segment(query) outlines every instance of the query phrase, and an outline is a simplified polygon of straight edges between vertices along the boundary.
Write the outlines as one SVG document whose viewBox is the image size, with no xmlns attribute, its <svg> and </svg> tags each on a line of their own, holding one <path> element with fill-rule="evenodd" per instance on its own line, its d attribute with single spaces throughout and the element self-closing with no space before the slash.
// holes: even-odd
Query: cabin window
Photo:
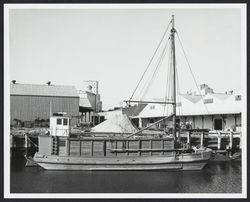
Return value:
<svg viewBox="0 0 250 202">
<path fill-rule="evenodd" d="M 63 125 L 68 125 L 68 120 L 67 119 L 63 119 Z"/>
<path fill-rule="evenodd" d="M 222 119 L 215 119 L 214 122 L 214 130 L 222 130 Z"/>
<path fill-rule="evenodd" d="M 66 146 L 66 141 L 64 140 L 60 140 L 59 142 L 59 146 Z"/>
<path fill-rule="evenodd" d="M 62 119 L 61 118 L 57 118 L 57 125 L 62 125 Z"/>
<path fill-rule="evenodd" d="M 236 95 L 235 97 L 235 101 L 237 101 L 241 100 L 241 95 Z"/>
</svg>

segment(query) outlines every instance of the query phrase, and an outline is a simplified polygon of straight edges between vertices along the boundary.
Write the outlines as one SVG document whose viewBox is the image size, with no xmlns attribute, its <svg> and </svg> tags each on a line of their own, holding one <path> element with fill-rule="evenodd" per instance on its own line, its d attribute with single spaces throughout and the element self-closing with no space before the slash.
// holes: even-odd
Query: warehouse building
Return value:
<svg viewBox="0 0 250 202">
<path fill-rule="evenodd" d="M 73 117 L 77 117 L 72 119 L 72 124 L 75 124 L 79 115 L 79 96 L 74 86 L 52 85 L 49 81 L 47 85 L 27 84 L 21 84 L 14 82 L 10 86 L 10 114 L 11 124 L 14 120 L 29 121 L 33 121 L 37 119 L 49 119 L 50 115 L 57 112 L 65 112 L 68 116 Z"/>
<path fill-rule="evenodd" d="M 203 94 L 203 96 L 195 94 L 182 94 L 178 96 L 177 107 L 176 111 L 177 117 L 177 123 L 184 124 L 188 123 L 194 129 L 225 130 L 241 131 L 241 120 L 242 106 L 241 91 L 234 92 L 232 91 L 224 93 L 214 93 L 212 90 Z M 138 127 L 143 128 L 172 113 L 172 106 L 167 106 L 163 104 L 158 104 L 150 103 L 141 111 L 139 115 L 131 117 L 134 119 L 138 120 Z M 155 126 L 155 128 L 166 128 L 170 124 L 168 120 Z M 152 101 L 158 101 L 164 102 L 164 99 L 156 99 Z"/>
</svg>

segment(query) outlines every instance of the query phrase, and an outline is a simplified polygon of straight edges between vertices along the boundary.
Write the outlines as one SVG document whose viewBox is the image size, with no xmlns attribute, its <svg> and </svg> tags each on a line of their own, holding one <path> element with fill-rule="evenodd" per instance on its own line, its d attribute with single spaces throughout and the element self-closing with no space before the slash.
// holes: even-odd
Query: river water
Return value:
<svg viewBox="0 0 250 202">
<path fill-rule="evenodd" d="M 241 180 L 241 162 L 239 161 L 222 162 L 214 161 L 209 162 L 202 171 L 47 171 L 37 167 L 25 167 L 26 160 L 22 157 L 12 157 L 11 162 L 11 171 L 10 192 L 13 193 L 242 193 Z"/>
</svg>

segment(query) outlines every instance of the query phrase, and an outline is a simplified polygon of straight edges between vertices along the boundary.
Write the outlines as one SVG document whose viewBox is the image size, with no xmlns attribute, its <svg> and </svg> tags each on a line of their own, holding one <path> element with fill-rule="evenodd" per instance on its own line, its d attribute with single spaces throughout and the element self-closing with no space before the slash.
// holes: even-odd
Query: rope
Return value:
<svg viewBox="0 0 250 202">
<path fill-rule="evenodd" d="M 142 99 L 145 97 L 148 91 L 151 86 L 151 85 L 153 82 L 158 71 L 160 66 L 162 63 L 164 57 L 165 57 L 167 45 L 168 45 L 169 39 L 168 40 L 165 46 L 164 47 L 164 48 L 160 57 L 158 60 L 158 62 L 155 70 L 152 77 L 151 76 L 150 82 L 149 82 L 145 91 L 142 97 Z"/>
<path fill-rule="evenodd" d="M 173 20 L 171 20 L 168 25 L 160 41 L 157 46 L 156 50 L 155 50 L 153 55 L 150 60 L 145 71 L 144 72 L 137 85 L 131 96 L 129 100 L 131 100 L 133 97 L 143 78 L 148 69 L 152 62 L 154 57 L 155 57 L 156 54 L 163 40 L 164 39 L 167 32 L 172 21 Z"/>
<path fill-rule="evenodd" d="M 209 114 L 209 112 L 206 105 L 204 104 L 204 100 L 203 96 L 200 91 L 196 80 L 194 74 L 192 70 L 189 62 L 187 58 L 187 56 L 182 44 L 179 36 L 176 30 L 176 34 L 179 42 L 181 46 L 182 50 L 184 54 L 184 56 L 188 65 L 190 71 L 196 86 L 198 90 L 200 95 L 201 95 L 202 100 L 208 114 Z"/>
</svg>

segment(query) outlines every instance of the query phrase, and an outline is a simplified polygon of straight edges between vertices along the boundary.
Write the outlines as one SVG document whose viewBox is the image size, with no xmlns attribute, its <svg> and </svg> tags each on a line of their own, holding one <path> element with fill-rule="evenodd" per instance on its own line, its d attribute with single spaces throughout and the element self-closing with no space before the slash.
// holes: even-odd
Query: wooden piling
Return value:
<svg viewBox="0 0 250 202">
<path fill-rule="evenodd" d="M 233 133 L 231 130 L 229 138 L 229 149 L 232 150 L 233 146 Z M 231 151 L 230 152 L 231 154 Z"/>
<path fill-rule="evenodd" d="M 141 150 L 140 152 L 142 145 L 142 143 L 140 139 L 138 142 L 139 146 L 139 151 L 138 153 L 141 157 Z"/>
<path fill-rule="evenodd" d="M 127 145 L 126 143 L 127 149 L 127 155 L 129 155 L 129 140 L 127 140 Z"/>
<path fill-rule="evenodd" d="M 219 131 L 218 134 L 217 141 L 218 139 L 217 145 L 217 149 L 220 150 L 221 148 L 221 133 Z"/>
<path fill-rule="evenodd" d="M 164 140 L 161 140 L 162 151 L 162 155 L 164 155 Z"/>
<path fill-rule="evenodd" d="M 79 154 L 81 157 L 81 152 L 82 142 L 83 141 L 79 140 L 79 145 L 80 143 L 79 148 Z"/>
<path fill-rule="evenodd" d="M 103 143 L 103 153 L 105 157 L 106 155 L 106 140 L 104 140 Z"/>
<path fill-rule="evenodd" d="M 94 152 L 94 142 L 95 141 L 91 140 L 91 156 L 93 156 Z"/>
<path fill-rule="evenodd" d="M 150 152 L 150 156 L 152 156 L 152 140 L 150 140 L 149 143 Z"/>
<path fill-rule="evenodd" d="M 24 134 L 24 140 L 25 138 L 24 147 L 26 150 L 28 147 L 28 138 L 26 134 Z"/>
<path fill-rule="evenodd" d="M 201 147 L 203 147 L 204 137 L 204 132 L 202 132 L 200 138 L 200 143 Z"/>
<path fill-rule="evenodd" d="M 187 143 L 190 143 L 191 139 L 190 131 L 188 131 L 187 134 Z"/>
</svg>

